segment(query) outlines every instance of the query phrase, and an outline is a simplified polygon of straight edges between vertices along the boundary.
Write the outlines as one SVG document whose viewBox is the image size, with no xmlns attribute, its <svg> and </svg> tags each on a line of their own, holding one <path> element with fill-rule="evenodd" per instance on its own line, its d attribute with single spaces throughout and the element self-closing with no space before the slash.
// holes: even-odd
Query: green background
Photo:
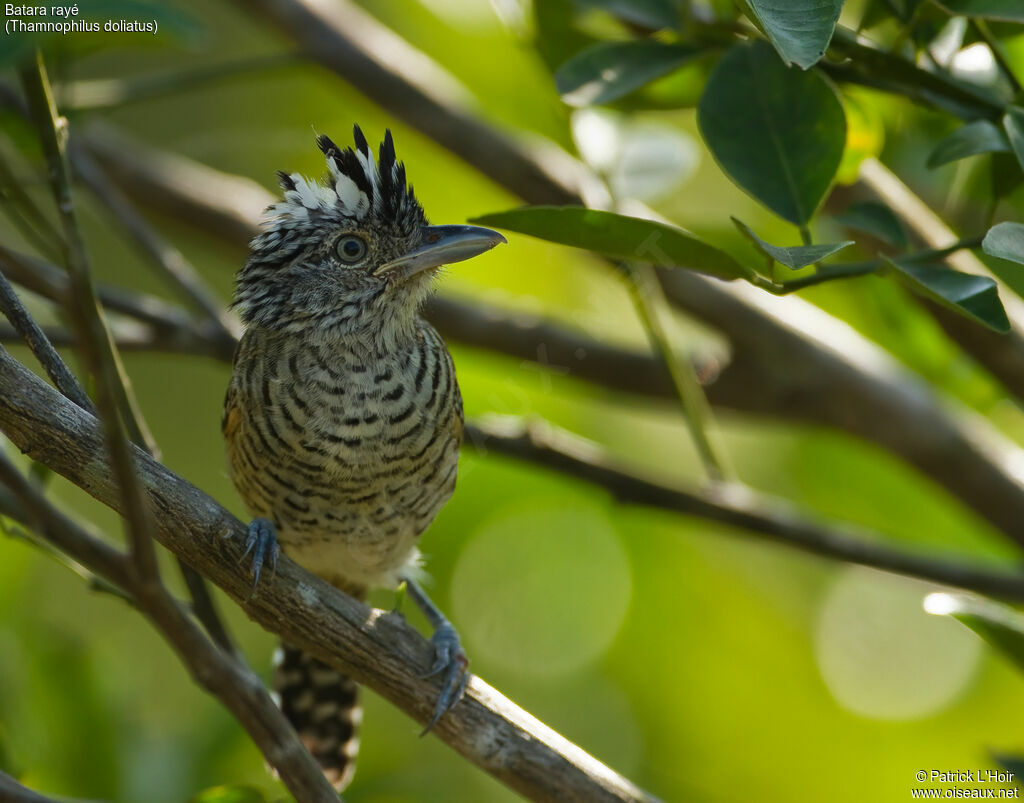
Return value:
<svg viewBox="0 0 1024 803">
<path fill-rule="evenodd" d="M 990 752 L 1024 752 L 1024 681 L 956 622 L 922 613 L 923 584 L 805 556 L 704 521 L 615 505 L 603 492 L 525 464 L 466 451 L 456 494 L 424 539 L 434 595 L 461 630 L 475 672 L 546 723 L 663 800 L 854 801 L 908 800 L 917 770 L 993 767 Z M 264 771 L 260 755 L 226 712 L 191 683 L 171 652 L 139 616 L 19 540 L 0 539 L 0 767 L 47 794 L 126 801 L 183 801 L 218 783 L 245 784 L 281 799 L 284 789 Z M 356 121 L 373 142 L 388 126 L 432 223 L 455 223 L 520 202 L 317 65 L 295 63 L 88 115 L 112 122 L 140 139 L 273 187 L 275 169 L 321 174 L 314 130 L 344 143 Z M 894 540 L 1018 562 L 1018 554 L 986 524 L 896 459 L 838 432 L 719 414 L 729 459 L 743 481 L 820 513 L 875 528 Z M 626 460 L 683 483 L 701 476 L 678 406 L 604 391 L 502 356 L 454 345 L 467 415 L 537 415 L 604 444 Z M 481 115 L 497 126 L 534 133 L 572 150 L 570 114 L 526 31 L 505 25 L 484 0 L 453 3 L 386 0 L 365 4 L 375 15 L 450 71 L 476 95 Z M 508 245 L 447 271 L 441 292 L 550 317 L 612 342 L 644 346 L 644 336 L 619 277 L 583 252 L 512 235 Z M 990 418 L 1012 438 L 1024 438 L 1024 419 L 991 380 L 965 359 L 895 284 L 871 277 L 817 288 L 803 295 L 847 321 L 947 394 Z M 230 366 L 207 359 L 129 354 L 125 362 L 166 464 L 240 515 L 245 515 L 225 472 L 218 417 Z M 165 73 L 288 49 L 240 6 L 196 1 L 175 3 L 187 21 L 158 35 L 81 36 L 50 65 L 55 80 Z M 517 798 L 370 692 L 366 692 L 360 765 L 347 801 L 503 801 Z M 698 139 L 694 109 L 637 115 L 689 134 L 697 150 L 693 174 L 654 205 L 670 219 L 749 261 L 752 252 L 728 220 L 734 214 L 773 243 L 797 244 L 796 228 L 771 216 L 727 180 Z M 951 124 L 907 104 L 862 91 L 864 114 L 887 131 L 882 158 L 933 203 L 968 203 L 981 169 L 969 161 L 926 172 L 925 157 Z M 166 296 L 166 290 L 83 192 L 80 214 L 98 278 Z M 170 219 L 154 219 L 226 301 L 244 251 Z M 224 609 L 248 657 L 267 678 L 275 640 L 226 602 Z M 121 535 L 113 514 L 58 478 L 54 496 L 113 538 Z M 680 344 L 723 352 L 714 335 L 681 320 L 673 333 Z M 843 239 L 825 221 L 819 241 Z M 13 232 L 0 227 L 3 242 L 21 244 Z M 1016 40 L 1017 67 L 1024 70 L 1024 47 Z M 39 172 L 31 191 L 45 198 Z"/>
</svg>

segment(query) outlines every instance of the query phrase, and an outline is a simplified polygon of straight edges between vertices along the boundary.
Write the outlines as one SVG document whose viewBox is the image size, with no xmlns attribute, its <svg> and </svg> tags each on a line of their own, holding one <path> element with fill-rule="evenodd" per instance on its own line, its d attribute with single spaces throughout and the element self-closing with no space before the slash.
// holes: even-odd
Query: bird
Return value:
<svg viewBox="0 0 1024 803">
<path fill-rule="evenodd" d="M 226 395 L 222 420 L 230 478 L 252 517 L 244 546 L 255 588 L 265 566 L 275 567 L 280 552 L 360 601 L 373 589 L 405 589 L 433 627 L 434 662 L 428 675 L 440 675 L 441 689 L 427 731 L 460 700 L 468 681 L 468 661 L 455 628 L 423 590 L 419 539 L 454 491 L 463 426 L 463 406 L 452 359 L 443 339 L 420 313 L 441 267 L 485 253 L 506 239 L 496 231 L 471 225 L 430 225 L 396 154 L 392 134 L 387 130 L 375 157 L 359 125 L 353 128 L 354 147 L 341 148 L 323 134 L 316 141 L 328 168 L 320 181 L 279 171 L 283 198 L 269 207 L 236 280 L 233 305 L 244 325 Z M 298 647 L 283 643 L 277 652 L 274 685 L 282 710 L 335 789 L 344 790 L 353 776 L 361 715 L 355 683 Z"/>
</svg>

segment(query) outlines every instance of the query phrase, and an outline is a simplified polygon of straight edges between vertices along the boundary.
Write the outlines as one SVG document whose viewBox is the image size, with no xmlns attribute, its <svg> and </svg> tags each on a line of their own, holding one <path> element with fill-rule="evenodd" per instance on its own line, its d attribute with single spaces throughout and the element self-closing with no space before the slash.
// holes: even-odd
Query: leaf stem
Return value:
<svg viewBox="0 0 1024 803">
<path fill-rule="evenodd" d="M 638 314 L 652 343 L 668 370 L 682 406 L 691 437 L 709 480 L 716 482 L 726 479 L 730 473 L 710 432 L 713 421 L 711 408 L 691 362 L 677 358 L 663 323 L 662 315 L 668 306 L 654 269 L 650 264 L 619 263 L 629 282 L 629 287 Z"/>
</svg>

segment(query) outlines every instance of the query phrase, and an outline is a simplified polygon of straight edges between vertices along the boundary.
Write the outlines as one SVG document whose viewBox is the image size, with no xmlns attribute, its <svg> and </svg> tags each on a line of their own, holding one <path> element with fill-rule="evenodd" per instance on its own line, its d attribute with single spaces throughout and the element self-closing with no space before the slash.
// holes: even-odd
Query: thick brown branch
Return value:
<svg viewBox="0 0 1024 803">
<path fill-rule="evenodd" d="M 253 595 L 248 576 L 238 568 L 246 528 L 212 499 L 136 449 L 138 472 L 156 521 L 156 539 L 228 593 L 257 622 L 371 688 L 424 725 L 431 717 L 437 688 L 420 677 L 432 663 L 432 648 L 401 616 L 365 607 L 282 557 L 276 574 Z M 465 699 L 438 723 L 433 732 L 472 762 L 534 801 L 649 801 L 648 795 L 531 717 L 478 678 L 473 678 Z M 57 471 L 104 503 L 119 509 L 122 500 L 106 461 L 96 458 L 104 452 L 103 437 L 95 420 L 65 399 L 0 349 L 0 427 L 19 449 Z"/>
</svg>

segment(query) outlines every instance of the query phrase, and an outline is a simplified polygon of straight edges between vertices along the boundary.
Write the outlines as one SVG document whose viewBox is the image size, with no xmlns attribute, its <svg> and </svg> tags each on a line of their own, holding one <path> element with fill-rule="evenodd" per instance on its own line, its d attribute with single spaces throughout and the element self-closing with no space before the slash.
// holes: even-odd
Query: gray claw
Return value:
<svg viewBox="0 0 1024 803">
<path fill-rule="evenodd" d="M 422 732 L 421 736 L 426 734 L 435 726 L 442 716 L 456 705 L 465 693 L 469 678 L 468 667 L 469 661 L 461 645 L 457 632 L 450 624 L 446 623 L 436 630 L 431 640 L 435 653 L 435 661 L 430 671 L 420 677 L 429 678 L 443 673 L 441 688 L 433 717 Z"/>
<path fill-rule="evenodd" d="M 280 552 L 273 524 L 265 518 L 255 518 L 249 525 L 245 551 L 242 556 L 243 559 L 252 553 L 251 569 L 253 576 L 253 588 L 257 586 L 265 560 L 269 557 L 271 568 L 276 570 L 277 562 Z"/>
</svg>

